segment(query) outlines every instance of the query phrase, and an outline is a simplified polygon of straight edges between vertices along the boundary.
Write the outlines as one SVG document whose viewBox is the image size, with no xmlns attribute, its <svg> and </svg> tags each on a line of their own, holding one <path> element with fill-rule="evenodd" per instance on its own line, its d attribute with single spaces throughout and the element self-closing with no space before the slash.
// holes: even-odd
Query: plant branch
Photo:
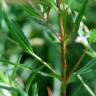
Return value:
<svg viewBox="0 0 96 96">
<path fill-rule="evenodd" d="M 77 76 L 80 81 L 88 92 L 89 92 L 91 96 L 96 96 L 95 94 L 91 89 L 84 81 L 82 77 L 78 74 L 77 75 Z"/>
<path fill-rule="evenodd" d="M 58 13 L 59 19 L 60 35 L 61 39 L 60 43 L 61 47 L 61 59 L 62 63 L 61 68 L 61 75 L 62 83 L 61 96 L 66 96 L 66 90 L 67 86 L 66 77 L 66 73 L 67 67 L 65 54 L 66 52 L 66 45 L 64 41 L 64 36 L 65 36 L 64 32 L 65 34 L 64 30 L 63 19 L 62 15 L 62 11 L 60 7 L 61 0 L 57 0 Z"/>
<path fill-rule="evenodd" d="M 52 92 L 49 86 L 48 88 L 47 86 L 48 96 L 52 96 Z"/>
<path fill-rule="evenodd" d="M 74 67 L 69 74 L 68 78 L 67 78 L 68 80 L 75 71 L 78 67 L 83 59 L 86 53 L 86 50 L 84 50 L 84 52 L 81 56 L 77 62 Z"/>
<path fill-rule="evenodd" d="M 51 67 L 49 67 L 51 66 L 47 63 L 34 53 L 32 52 L 31 51 L 31 55 L 43 64 L 53 73 L 57 78 L 58 76 L 59 81 L 60 79 L 60 75 Z"/>
<path fill-rule="evenodd" d="M 61 57 L 62 61 L 62 65 L 61 69 L 62 67 L 61 71 L 62 85 L 62 96 L 66 96 L 66 72 L 67 66 L 66 62 L 65 55 L 66 46 L 63 41 L 64 39 L 64 30 L 63 26 L 62 17 L 60 15 L 60 22 L 59 20 L 60 24 L 60 28 L 61 38 Z"/>
</svg>

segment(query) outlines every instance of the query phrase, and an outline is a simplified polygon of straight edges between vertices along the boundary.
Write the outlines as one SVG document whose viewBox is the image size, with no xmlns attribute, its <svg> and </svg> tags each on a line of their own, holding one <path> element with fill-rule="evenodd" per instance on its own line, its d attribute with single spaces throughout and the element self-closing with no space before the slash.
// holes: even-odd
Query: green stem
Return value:
<svg viewBox="0 0 96 96">
<path fill-rule="evenodd" d="M 95 94 L 91 89 L 84 81 L 82 77 L 78 74 L 77 75 L 77 76 L 80 81 L 88 92 L 89 92 L 91 96 L 96 96 Z"/>
<path fill-rule="evenodd" d="M 86 49 L 83 54 L 82 54 L 80 58 L 77 62 L 74 67 L 70 72 L 68 77 L 67 78 L 68 81 L 69 79 L 78 67 L 83 59 L 85 55 L 86 51 Z"/>
<path fill-rule="evenodd" d="M 40 62 L 46 66 L 56 77 L 58 77 L 59 80 L 60 78 L 60 77 L 58 73 L 51 67 L 50 66 L 49 64 L 45 62 L 45 61 L 35 54 L 36 53 L 31 52 L 31 55 L 35 58 Z"/>
</svg>

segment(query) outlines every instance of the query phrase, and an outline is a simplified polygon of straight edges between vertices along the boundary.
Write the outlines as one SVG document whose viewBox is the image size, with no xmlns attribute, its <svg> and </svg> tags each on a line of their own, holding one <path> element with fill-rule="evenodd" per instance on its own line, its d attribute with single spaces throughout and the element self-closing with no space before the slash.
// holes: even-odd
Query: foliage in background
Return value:
<svg viewBox="0 0 96 96">
<path fill-rule="evenodd" d="M 60 14 L 58 10 L 58 5 L 55 0 L 23 0 L 17 1 L 13 0 L 1 0 L 0 3 L 0 96 L 61 96 L 61 88 L 62 84 L 61 77 L 61 69 L 62 71 L 61 62 L 62 64 L 61 57 L 61 48 L 60 44 L 61 40 L 60 33 L 60 25 L 59 21 L 61 15 L 63 24 L 64 30 L 65 35 L 64 36 L 63 43 L 66 44 L 66 53 L 67 71 L 66 73 L 67 77 L 67 87 L 66 92 L 67 96 L 96 96 L 96 70 L 95 72 L 96 66 L 96 18 L 95 20 L 96 12 L 96 0 L 61 0 Z"/>
</svg>

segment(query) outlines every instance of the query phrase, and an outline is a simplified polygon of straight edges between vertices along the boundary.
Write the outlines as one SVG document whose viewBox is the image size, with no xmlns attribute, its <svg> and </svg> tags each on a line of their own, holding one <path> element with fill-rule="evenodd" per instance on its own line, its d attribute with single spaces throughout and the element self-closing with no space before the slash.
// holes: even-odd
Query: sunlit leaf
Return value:
<svg viewBox="0 0 96 96">
<path fill-rule="evenodd" d="M 0 88 L 13 92 L 17 91 L 16 88 L 12 87 L 9 87 L 4 85 L 0 85 Z"/>
<path fill-rule="evenodd" d="M 94 30 L 90 30 L 90 32 L 88 34 L 88 40 L 90 44 L 95 42 L 96 40 L 96 29 L 92 29 Z"/>
</svg>

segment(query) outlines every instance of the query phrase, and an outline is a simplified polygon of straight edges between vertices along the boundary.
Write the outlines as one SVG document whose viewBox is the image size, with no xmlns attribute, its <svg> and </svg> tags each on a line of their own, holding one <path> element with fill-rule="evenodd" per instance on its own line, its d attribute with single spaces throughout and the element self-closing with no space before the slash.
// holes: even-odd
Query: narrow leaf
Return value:
<svg viewBox="0 0 96 96">
<path fill-rule="evenodd" d="M 57 33 L 56 35 L 56 31 L 54 28 L 53 29 L 51 24 L 47 24 L 47 22 L 43 19 L 32 16 L 33 17 L 28 18 L 31 19 L 33 19 L 31 20 L 38 24 L 44 29 L 46 30 L 48 35 L 47 36 L 46 34 L 47 38 L 51 38 L 48 40 L 52 39 L 53 42 L 57 43 L 58 42 Z M 50 35 L 52 37 L 47 37 Z"/>
<path fill-rule="evenodd" d="M 12 20 L 12 21 L 9 20 L 5 13 L 4 14 L 4 18 L 9 29 L 11 34 L 13 37 L 25 51 L 30 54 L 34 57 L 49 69 L 55 74 L 57 75 L 56 71 L 51 67 L 43 60 L 38 56 L 34 53 L 33 52 L 32 48 L 28 40 L 21 30 L 17 23 L 16 22 Z"/>
<path fill-rule="evenodd" d="M 12 20 L 10 21 L 5 13 L 4 14 L 4 18 L 9 29 L 9 31 L 12 36 L 24 50 L 29 53 L 33 51 L 31 46 L 28 40 L 24 34 L 19 26 L 16 22 Z"/>
<path fill-rule="evenodd" d="M 34 85 L 33 83 L 32 90 L 33 95 L 31 96 L 38 96 L 38 92 L 37 83 L 35 83 Z"/>
<path fill-rule="evenodd" d="M 80 27 L 80 23 L 82 20 L 83 15 L 84 17 L 84 13 L 88 4 L 89 0 L 84 0 L 79 13 L 78 14 L 77 18 L 76 18 L 75 22 L 72 33 L 70 36 L 72 42 L 74 39 L 75 39 L 78 33 L 79 25 Z"/>
<path fill-rule="evenodd" d="M 11 62 L 3 58 L 0 58 L 0 62 L 3 62 L 5 64 L 9 64 L 14 66 L 18 66 L 16 67 L 24 69 L 28 70 L 32 70 L 33 69 L 23 64 L 19 64 Z"/>
<path fill-rule="evenodd" d="M 91 29 L 89 33 L 88 34 L 88 38 L 89 44 L 91 44 L 95 42 L 96 42 L 96 29 Z"/>
<path fill-rule="evenodd" d="M 35 72 L 32 72 L 30 76 L 26 82 L 25 92 L 26 91 L 27 93 L 30 87 L 33 82 L 33 81 L 37 75 L 38 74 L 38 70 L 39 72 L 43 67 L 44 69 L 44 66 L 39 66 L 41 67 L 37 68 L 37 70 L 33 71 Z"/>
<path fill-rule="evenodd" d="M 12 70 L 11 81 L 14 80 L 15 80 L 16 74 L 19 68 L 16 66 L 15 67 L 13 71 Z"/>
<path fill-rule="evenodd" d="M 16 82 L 15 81 L 15 85 L 17 89 L 17 90 L 21 95 L 19 96 L 27 96 L 29 95 L 25 92 L 24 91 L 22 87 L 21 89 L 21 86 Z"/>
<path fill-rule="evenodd" d="M 84 66 L 84 67 L 77 71 L 78 74 L 83 74 L 87 73 L 92 72 L 92 67 L 93 69 L 96 65 L 96 58 L 92 59 L 92 60 L 88 62 L 89 63 Z"/>
<path fill-rule="evenodd" d="M 38 14 L 38 16 L 40 16 L 41 18 L 43 18 L 43 16 L 42 13 L 40 12 L 40 9 L 37 8 L 37 5 L 39 5 L 38 3 L 35 4 L 34 1 L 28 0 L 28 3 L 27 3 L 28 5 L 27 6 L 30 6 L 32 8 L 32 10 L 34 10 L 35 13 Z M 37 4 L 37 5 L 36 4 Z"/>
<path fill-rule="evenodd" d="M 89 0 L 84 0 L 79 13 L 76 19 L 74 26 L 74 32 L 77 32 L 79 28 L 80 24 L 81 21 L 85 11 Z"/>
<path fill-rule="evenodd" d="M 12 87 L 9 87 L 4 85 L 0 85 L 0 88 L 10 91 L 14 92 L 17 91 L 16 88 Z"/>
<path fill-rule="evenodd" d="M 21 5 L 21 6 L 24 10 L 24 11 L 30 15 L 31 16 L 38 16 L 38 14 L 34 11 L 30 5 L 29 6 L 27 5 Z"/>
<path fill-rule="evenodd" d="M 77 75 L 77 76 L 80 81 L 85 88 L 90 94 L 92 96 L 96 96 L 94 92 L 92 90 L 85 82 L 82 77 L 78 74 Z"/>
</svg>

